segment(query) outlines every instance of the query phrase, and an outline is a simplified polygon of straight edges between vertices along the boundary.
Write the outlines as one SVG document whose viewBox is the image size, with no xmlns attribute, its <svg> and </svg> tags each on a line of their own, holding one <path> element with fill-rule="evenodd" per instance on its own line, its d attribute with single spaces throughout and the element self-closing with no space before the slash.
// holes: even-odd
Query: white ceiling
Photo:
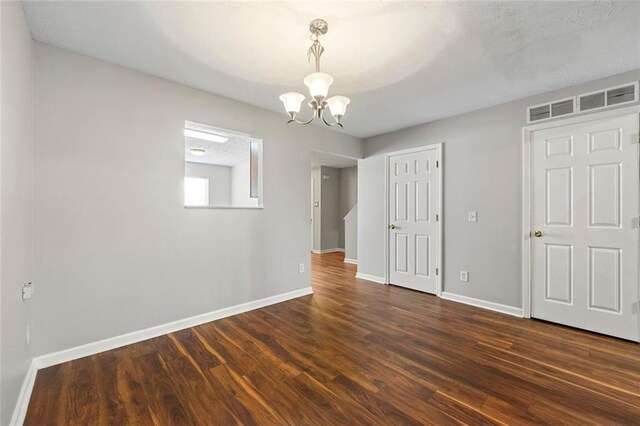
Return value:
<svg viewBox="0 0 640 426">
<path fill-rule="evenodd" d="M 315 150 L 311 150 L 311 167 L 326 166 L 336 168 L 341 168 L 352 167 L 357 166 L 357 159 L 337 155 Z"/>
<path fill-rule="evenodd" d="M 336 77 L 331 93 L 348 95 L 353 99 L 344 119 L 345 133 L 366 137 L 634 69 L 640 68 L 640 2 L 582 1 L 556 2 L 346 2 L 309 1 L 287 2 L 122 2 L 48 1 L 23 3 L 34 39 L 282 113 L 279 93 L 292 90 L 306 92 L 301 79 L 314 68 L 307 60 L 308 24 L 314 17 L 327 19 L 330 32 L 321 39 L 326 50 L 322 58 L 322 69 Z"/>
<path fill-rule="evenodd" d="M 213 142 L 195 138 L 185 137 L 185 161 L 189 162 L 209 164 L 231 167 L 238 165 L 249 160 L 250 156 L 250 138 L 242 136 L 230 136 L 228 141 L 223 143 Z M 190 151 L 191 148 L 201 148 L 205 150 L 204 155 L 199 156 L 193 155 Z"/>
</svg>

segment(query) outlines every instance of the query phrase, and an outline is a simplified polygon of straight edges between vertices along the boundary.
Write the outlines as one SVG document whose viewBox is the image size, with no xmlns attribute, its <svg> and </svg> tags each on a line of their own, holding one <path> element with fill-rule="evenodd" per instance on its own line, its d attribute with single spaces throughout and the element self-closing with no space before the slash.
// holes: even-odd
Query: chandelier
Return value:
<svg viewBox="0 0 640 426">
<path fill-rule="evenodd" d="M 309 90 L 312 99 L 308 104 L 311 108 L 313 112 L 311 118 L 307 121 L 301 121 L 295 118 L 300 111 L 301 105 L 305 98 L 303 94 L 295 92 L 289 92 L 282 94 L 279 98 L 283 103 L 286 111 L 290 118 L 287 124 L 293 122 L 301 124 L 309 124 L 316 118 L 320 119 L 328 126 L 338 125 L 342 128 L 341 121 L 345 113 L 347 105 L 351 102 L 347 96 L 334 96 L 327 98 L 329 88 L 334 80 L 331 75 L 320 71 L 320 58 L 324 49 L 319 40 L 320 36 L 326 34 L 328 30 L 328 26 L 327 22 L 321 19 L 315 19 L 310 23 L 309 28 L 311 34 L 310 38 L 313 42 L 307 53 L 309 62 L 312 54 L 315 59 L 315 72 L 306 76 L 303 81 Z M 328 107 L 335 121 L 331 123 L 326 120 L 324 116 L 324 110 Z"/>
</svg>

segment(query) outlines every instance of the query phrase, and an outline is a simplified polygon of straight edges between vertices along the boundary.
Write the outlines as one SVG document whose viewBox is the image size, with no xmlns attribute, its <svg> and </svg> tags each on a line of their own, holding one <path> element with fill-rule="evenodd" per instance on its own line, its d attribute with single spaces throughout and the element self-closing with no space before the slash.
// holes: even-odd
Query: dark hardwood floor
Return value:
<svg viewBox="0 0 640 426">
<path fill-rule="evenodd" d="M 342 254 L 313 255 L 312 277 L 315 294 L 38 371 L 26 421 L 26 425 L 153 424 L 161 425 L 186 424 L 208 425 L 229 424 L 323 424 L 327 425 L 394 424 L 640 424 L 640 347 L 636 344 L 542 322 L 515 318 L 392 286 L 385 286 L 355 279 L 355 266 L 342 263 Z"/>
</svg>

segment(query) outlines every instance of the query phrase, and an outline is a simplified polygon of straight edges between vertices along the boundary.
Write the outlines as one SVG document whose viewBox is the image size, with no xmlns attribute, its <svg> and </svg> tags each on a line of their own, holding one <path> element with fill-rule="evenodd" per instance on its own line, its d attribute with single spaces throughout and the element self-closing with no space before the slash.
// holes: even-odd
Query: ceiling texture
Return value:
<svg viewBox="0 0 640 426">
<path fill-rule="evenodd" d="M 311 167 L 317 167 L 324 166 L 336 168 L 344 168 L 357 166 L 357 159 L 352 158 L 329 153 L 315 150 L 311 149 Z"/>
<path fill-rule="evenodd" d="M 278 96 L 285 91 L 299 91 L 309 96 L 301 80 L 315 68 L 306 60 L 309 41 L 308 24 L 314 17 L 327 20 L 330 32 L 320 40 L 326 49 L 322 59 L 322 69 L 336 78 L 329 94 L 343 94 L 353 99 L 344 118 L 345 132 L 360 137 L 371 136 L 635 69 L 640 67 L 640 2 L 584 1 L 556 2 L 343 2 L 313 1 L 278 2 L 147 2 L 23 1 L 33 39 L 281 113 L 287 120 Z M 300 118 L 304 118 L 311 112 L 304 107 Z"/>
<path fill-rule="evenodd" d="M 190 162 L 216 165 L 232 167 L 250 160 L 250 145 L 251 139 L 243 136 L 230 136 L 228 141 L 223 143 L 213 142 L 197 138 L 185 137 L 185 161 Z M 204 149 L 205 153 L 199 156 L 191 153 L 191 148 L 197 148 Z"/>
</svg>

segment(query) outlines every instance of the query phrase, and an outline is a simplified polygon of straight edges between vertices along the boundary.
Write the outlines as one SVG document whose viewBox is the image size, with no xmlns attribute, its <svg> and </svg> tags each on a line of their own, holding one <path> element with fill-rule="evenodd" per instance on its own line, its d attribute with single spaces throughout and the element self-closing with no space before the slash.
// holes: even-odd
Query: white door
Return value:
<svg viewBox="0 0 640 426">
<path fill-rule="evenodd" d="M 532 132 L 531 136 L 532 160 L 532 225 L 534 233 L 532 240 L 532 316 L 538 318 L 622 338 L 639 341 L 639 321 L 637 312 L 639 241 L 638 218 L 639 211 L 638 114 L 628 115 Z"/>
<path fill-rule="evenodd" d="M 438 266 L 439 234 L 438 218 L 440 211 L 440 188 L 439 145 L 409 152 L 390 154 L 388 158 L 389 199 L 388 212 L 389 222 L 388 226 L 389 250 L 389 283 L 429 293 L 437 293 L 438 281 L 436 270 Z"/>
</svg>

